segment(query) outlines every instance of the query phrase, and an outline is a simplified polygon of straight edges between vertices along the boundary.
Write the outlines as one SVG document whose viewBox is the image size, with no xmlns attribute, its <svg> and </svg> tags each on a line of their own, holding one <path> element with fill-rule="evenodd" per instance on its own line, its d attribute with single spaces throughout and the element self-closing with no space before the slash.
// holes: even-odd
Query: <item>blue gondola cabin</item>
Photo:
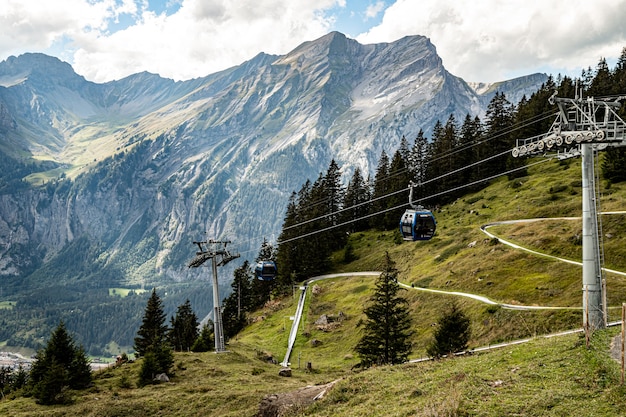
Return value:
<svg viewBox="0 0 626 417">
<path fill-rule="evenodd" d="M 271 261 L 261 261 L 256 264 L 255 271 L 256 278 L 260 280 L 267 281 L 273 280 L 277 274 L 277 268 L 275 262 Z"/>
<path fill-rule="evenodd" d="M 400 220 L 400 231 L 404 240 L 408 241 L 429 240 L 434 236 L 436 228 L 436 221 L 432 213 L 428 210 L 415 210 L 407 209 Z"/>
</svg>

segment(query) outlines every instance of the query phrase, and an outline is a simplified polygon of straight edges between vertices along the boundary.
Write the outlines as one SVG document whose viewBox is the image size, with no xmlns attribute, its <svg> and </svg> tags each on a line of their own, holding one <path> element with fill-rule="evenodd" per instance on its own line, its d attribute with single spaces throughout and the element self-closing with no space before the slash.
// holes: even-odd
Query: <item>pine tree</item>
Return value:
<svg viewBox="0 0 626 417">
<path fill-rule="evenodd" d="M 365 322 L 364 333 L 354 350 L 361 357 L 361 365 L 366 367 L 375 364 L 398 364 L 406 361 L 411 351 L 410 337 L 411 333 L 410 329 L 411 325 L 407 300 L 397 294 L 401 289 L 397 281 L 398 271 L 387 252 L 383 271 L 375 283 L 375 291 L 370 300 L 369 306 L 365 308 L 364 312 L 367 318 Z"/>
<path fill-rule="evenodd" d="M 225 338 L 231 338 L 244 328 L 247 322 L 246 313 L 257 307 L 256 304 L 259 303 L 258 307 L 262 306 L 269 297 L 269 287 L 267 287 L 268 282 L 256 280 L 263 284 L 267 284 L 264 289 L 258 288 L 263 294 L 254 293 L 252 288 L 254 284 L 253 278 L 251 278 L 250 265 L 247 259 L 241 266 L 234 271 L 234 278 L 231 284 L 231 294 L 224 299 L 222 316 Z"/>
<path fill-rule="evenodd" d="M 389 169 L 388 186 L 387 194 L 391 194 L 385 200 L 385 205 L 388 210 L 384 216 L 384 229 L 391 230 L 398 227 L 401 216 L 405 209 L 408 202 L 408 192 L 392 194 L 397 191 L 407 190 L 412 178 L 404 158 L 400 149 L 394 153 Z"/>
<path fill-rule="evenodd" d="M 389 167 L 389 159 L 385 151 L 383 149 L 378 163 L 374 179 L 372 197 L 372 203 L 370 206 L 372 216 L 370 218 L 370 226 L 375 229 L 382 230 L 384 229 L 384 220 L 385 216 L 383 212 L 386 208 L 386 204 L 383 197 L 388 193 Z"/>
<path fill-rule="evenodd" d="M 349 233 L 366 230 L 369 225 L 365 217 L 370 209 L 368 203 L 371 198 L 368 185 L 362 176 L 360 168 L 357 167 L 354 172 L 345 192 L 343 204 L 343 213 L 341 219 L 342 222 L 352 222 L 344 229 Z"/>
<path fill-rule="evenodd" d="M 293 276 L 296 275 L 297 268 L 298 242 L 291 239 L 297 238 L 299 229 L 297 226 L 298 218 L 298 207 L 297 202 L 298 196 L 294 191 L 290 197 L 287 206 L 284 218 L 281 232 L 278 239 L 278 246 L 276 252 L 276 263 L 280 266 L 274 285 L 279 291 L 288 291 L 293 283 Z"/>
<path fill-rule="evenodd" d="M 489 161 L 485 166 L 485 172 L 486 176 L 490 176 L 500 174 L 505 172 L 507 168 L 519 162 L 511 161 L 512 157 L 510 151 L 516 144 L 511 134 L 515 114 L 513 106 L 506 98 L 505 94 L 497 92 L 489 104 L 486 113 L 487 120 L 485 124 L 487 140 L 482 144 L 482 158 L 500 155 Z"/>
<path fill-rule="evenodd" d="M 35 361 L 32 366 L 29 378 L 29 384 L 32 389 L 33 396 L 42 404 L 56 404 L 68 402 L 67 389 L 82 389 L 87 387 L 93 382 L 89 362 L 83 348 L 76 345 L 73 339 L 67 331 L 62 321 L 53 332 L 50 339 L 44 348 L 37 353 Z"/>
<path fill-rule="evenodd" d="M 471 333 L 470 324 L 470 319 L 461 311 L 456 302 L 452 302 L 447 310 L 442 315 L 438 321 L 433 340 L 427 349 L 428 355 L 437 358 L 466 350 Z"/>
<path fill-rule="evenodd" d="M 211 320 L 207 324 L 203 325 L 200 334 L 194 343 L 192 347 L 192 352 L 206 352 L 212 349 L 214 345 L 213 328 L 213 324 Z"/>
<path fill-rule="evenodd" d="M 413 147 L 411 149 L 409 156 L 409 162 L 408 167 L 412 174 L 414 181 L 419 184 L 426 180 L 426 168 L 428 157 L 428 139 L 424 136 L 424 132 L 420 129 L 419 133 L 415 139 Z"/>
<path fill-rule="evenodd" d="M 170 344 L 178 351 L 189 351 L 198 336 L 198 320 L 196 315 L 193 311 L 189 299 L 187 299 L 185 303 L 179 306 L 175 316 L 171 317 L 171 327 L 168 336 Z"/>
<path fill-rule="evenodd" d="M 341 169 L 333 158 L 323 179 L 322 188 L 322 193 L 326 202 L 323 215 L 325 216 L 324 226 L 329 229 L 325 233 L 328 244 L 328 248 L 330 252 L 342 248 L 346 240 L 345 229 L 336 226 L 340 223 L 340 216 L 339 211 L 341 210 L 345 194 L 345 190 L 342 183 L 341 176 L 342 176 Z"/>
<path fill-rule="evenodd" d="M 144 379 L 147 375 L 151 374 L 153 379 L 156 375 L 163 373 L 168 373 L 173 365 L 173 357 L 172 348 L 168 340 L 168 334 L 169 330 L 166 324 L 166 316 L 163 310 L 162 301 L 156 292 L 156 289 L 153 289 L 145 310 L 142 324 L 135 338 L 135 346 L 136 354 L 141 357 L 146 356 L 146 360 L 142 363 L 142 367 L 139 380 L 139 385 L 144 385 L 150 381 Z"/>
<path fill-rule="evenodd" d="M 154 288 L 148 300 L 141 326 L 134 340 L 135 343 L 134 348 L 138 356 L 143 356 L 147 352 L 162 344 L 167 338 L 168 328 L 166 324 L 166 316 L 163 310 L 162 300 L 157 294 Z"/>
</svg>

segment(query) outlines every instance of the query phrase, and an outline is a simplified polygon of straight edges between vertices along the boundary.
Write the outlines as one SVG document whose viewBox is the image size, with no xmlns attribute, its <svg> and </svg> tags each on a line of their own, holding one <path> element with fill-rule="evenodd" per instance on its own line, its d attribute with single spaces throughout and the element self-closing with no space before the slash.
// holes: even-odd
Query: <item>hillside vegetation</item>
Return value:
<svg viewBox="0 0 626 417">
<path fill-rule="evenodd" d="M 137 389 L 138 362 L 97 372 L 93 389 L 77 393 L 73 406 L 40 407 L 30 398 L 10 398 L 0 402 L 0 414 L 11 416 L 134 416 L 157 415 L 180 416 L 254 416 L 265 395 L 290 392 L 305 386 L 338 381 L 325 398 L 308 407 L 295 407 L 289 415 L 325 416 L 548 415 L 619 415 L 626 405 L 625 389 L 619 385 L 619 363 L 610 357 L 611 338 L 619 332 L 616 327 L 594 333 L 588 348 L 581 333 L 549 338 L 541 335 L 581 327 L 581 267 L 515 250 L 485 236 L 478 227 L 492 221 L 544 217 L 545 221 L 494 227 L 491 232 L 541 252 L 575 260 L 580 260 L 580 223 L 576 220 L 548 220 L 552 217 L 574 217 L 580 214 L 580 165 L 578 159 L 561 162 L 549 161 L 530 168 L 528 177 L 511 180 L 501 178 L 482 191 L 459 199 L 437 210 L 438 235 L 429 242 L 399 242 L 398 232 L 359 232 L 349 236 L 356 260 L 345 264 L 343 250 L 333 254 L 334 272 L 379 271 L 386 250 L 397 264 L 400 282 L 409 285 L 405 294 L 411 306 L 414 335 L 412 359 L 423 358 L 441 309 L 454 298 L 473 323 L 470 349 L 523 338 L 534 338 L 530 342 L 457 358 L 359 370 L 355 368 L 359 361 L 353 350 L 360 337 L 361 314 L 373 289 L 374 277 L 335 278 L 319 281 L 310 287 L 302 323 L 291 358 L 292 378 L 278 377 L 279 366 L 267 360 L 283 361 L 297 296 L 274 300 L 249 318 L 254 322 L 228 343 L 229 353 L 175 353 L 175 374 L 171 382 Z M 625 222 L 622 214 L 603 215 L 606 267 L 626 272 Z M 505 309 L 460 296 L 424 292 L 423 288 L 480 294 L 501 303 L 560 307 L 564 309 L 528 311 Z M 619 275 L 606 274 L 610 321 L 620 318 L 618 308 L 626 298 L 625 278 Z M 619 211 L 625 208 L 623 184 L 602 185 L 602 211 Z M 314 324 L 323 314 L 331 317 L 331 323 L 323 326 Z"/>
</svg>

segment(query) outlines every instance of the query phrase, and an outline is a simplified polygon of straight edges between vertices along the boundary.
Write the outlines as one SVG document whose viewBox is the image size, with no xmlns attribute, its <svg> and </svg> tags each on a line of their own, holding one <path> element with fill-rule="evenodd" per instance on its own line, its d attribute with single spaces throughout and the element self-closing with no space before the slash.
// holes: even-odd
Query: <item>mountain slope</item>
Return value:
<svg viewBox="0 0 626 417">
<path fill-rule="evenodd" d="M 394 151 L 403 135 L 410 139 L 421 129 L 428 133 L 436 120 L 482 114 L 487 102 L 462 80 L 447 73 L 428 38 L 413 35 L 388 44 L 362 45 L 335 32 L 314 41 L 306 42 L 284 56 L 261 54 L 236 67 L 197 79 L 177 83 L 145 72 L 104 84 L 95 84 L 74 73 L 69 65 L 39 54 L 28 54 L 0 63 L 0 155 L 20 172 L 9 179 L 0 196 L 0 274 L 4 297 L 27 299 L 31 292 L 62 284 L 82 293 L 99 288 L 169 285 L 182 288 L 170 302 L 177 303 L 194 294 L 193 288 L 206 288 L 207 271 L 186 269 L 187 262 L 194 254 L 193 240 L 228 238 L 242 253 L 242 259 L 253 259 L 264 237 L 275 241 L 290 193 L 325 170 L 333 157 L 347 177 L 356 166 L 372 176 L 381 150 Z M 201 316 L 210 311 L 210 300 L 204 298 L 198 307 Z M 229 278 L 233 265 L 219 273 Z M 536 82 L 514 86 L 529 90 Z M 222 292 L 228 291 L 228 278 L 224 279 Z"/>
</svg>

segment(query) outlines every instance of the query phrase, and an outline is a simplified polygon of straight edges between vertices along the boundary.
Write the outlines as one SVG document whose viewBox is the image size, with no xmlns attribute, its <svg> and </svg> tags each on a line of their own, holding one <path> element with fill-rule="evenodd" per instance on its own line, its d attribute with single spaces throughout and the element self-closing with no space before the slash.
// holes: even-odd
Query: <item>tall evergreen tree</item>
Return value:
<svg viewBox="0 0 626 417">
<path fill-rule="evenodd" d="M 156 375 L 163 373 L 168 373 L 173 365 L 173 357 L 172 348 L 168 340 L 168 334 L 169 330 L 166 324 L 166 316 L 163 310 L 162 301 L 156 292 L 156 289 L 153 289 L 145 310 L 142 324 L 135 338 L 135 350 L 137 355 L 144 358 L 140 371 L 138 383 L 141 386 L 152 383 Z"/>
<path fill-rule="evenodd" d="M 278 273 L 274 284 L 275 288 L 281 291 L 288 291 L 294 283 L 293 277 L 297 275 L 298 267 L 298 250 L 299 252 L 298 242 L 292 239 L 297 237 L 300 230 L 297 226 L 299 220 L 298 205 L 298 195 L 294 191 L 290 197 L 287 206 L 284 218 L 281 232 L 278 239 L 278 246 L 276 252 L 276 262 L 279 266 Z"/>
<path fill-rule="evenodd" d="M 69 401 L 66 392 L 68 388 L 75 389 L 82 389 L 88 387 L 92 382 L 91 370 L 87 356 L 83 348 L 77 345 L 67 331 L 62 321 L 53 332 L 46 346 L 37 353 L 35 361 L 32 366 L 29 379 L 29 384 L 32 389 L 33 396 L 42 404 L 57 404 Z"/>
<path fill-rule="evenodd" d="M 587 95 L 596 97 L 600 96 L 611 95 L 614 91 L 612 80 L 612 75 L 605 58 L 601 58 L 596 68 L 595 75 L 592 80 L 587 92 Z"/>
<path fill-rule="evenodd" d="M 388 193 L 389 186 L 388 182 L 389 172 L 389 159 L 385 151 L 383 149 L 378 163 L 374 179 L 372 197 L 372 203 L 370 206 L 371 214 L 376 214 L 370 217 L 370 226 L 375 229 L 382 230 L 384 229 L 384 220 L 385 216 L 382 212 L 387 208 L 383 197 Z"/>
<path fill-rule="evenodd" d="M 514 120 L 514 108 L 506 98 L 505 93 L 497 92 L 488 105 L 486 116 L 486 140 L 481 147 L 482 158 L 495 157 L 485 164 L 485 171 L 486 177 L 503 173 L 512 165 L 519 162 L 509 161 L 514 159 L 511 155 L 510 151 L 516 144 L 511 132 Z"/>
<path fill-rule="evenodd" d="M 403 193 L 401 192 L 393 194 L 395 191 L 408 190 L 408 187 L 412 180 L 412 177 L 405 160 L 399 148 L 394 154 L 389 169 L 387 194 L 390 194 L 385 200 L 385 205 L 388 210 L 385 214 L 383 223 L 386 230 L 391 230 L 398 227 L 400 219 L 408 203 L 408 191 Z"/>
<path fill-rule="evenodd" d="M 354 349 L 361 359 L 361 364 L 366 367 L 375 364 L 397 364 L 405 362 L 411 352 L 410 332 L 411 322 L 409 312 L 408 301 L 398 294 L 401 289 L 397 281 L 398 271 L 387 252 L 383 271 L 376 281 L 374 293 L 370 299 L 370 303 L 364 310 L 366 317 L 363 335 Z"/>
<path fill-rule="evenodd" d="M 231 284 L 231 294 L 223 300 L 223 312 L 222 317 L 223 321 L 224 333 L 227 338 L 231 338 L 243 329 L 247 323 L 246 312 L 250 311 L 263 305 L 269 298 L 269 288 L 267 287 L 262 289 L 262 293 L 257 294 L 253 292 L 254 281 L 252 281 L 249 262 L 246 260 L 241 266 L 234 271 L 234 278 Z M 261 281 L 255 280 L 262 284 L 267 284 L 265 281 Z"/>
<path fill-rule="evenodd" d="M 437 122 L 433 131 L 433 140 L 430 147 L 428 167 L 428 179 L 432 181 L 427 189 L 434 193 L 443 193 L 432 201 L 438 204 L 448 202 L 454 199 L 458 192 L 450 191 L 459 186 L 459 176 L 451 173 L 460 168 L 459 153 L 457 149 L 459 139 L 458 128 L 455 117 L 450 115 L 445 125 Z"/>
<path fill-rule="evenodd" d="M 344 229 L 349 233 L 366 230 L 369 225 L 367 218 L 365 218 L 369 210 L 369 201 L 371 197 L 368 184 L 362 175 L 359 167 L 357 167 L 354 172 L 345 192 L 343 204 L 343 212 L 341 218 L 341 222 L 352 222 Z"/>
<path fill-rule="evenodd" d="M 147 352 L 161 346 L 167 339 L 168 328 L 166 324 L 166 316 L 163 310 L 163 304 L 161 299 L 157 294 L 154 288 L 148 300 L 141 326 L 134 340 L 135 343 L 134 348 L 138 356 L 143 356 Z"/>
<path fill-rule="evenodd" d="M 427 166 L 429 158 L 428 152 L 430 147 L 429 146 L 428 139 L 424 136 L 424 132 L 420 129 L 412 147 L 409 157 L 409 164 L 408 166 L 413 179 L 417 186 L 414 190 L 414 197 L 416 200 L 425 196 L 423 183 L 427 180 Z"/>
<path fill-rule="evenodd" d="M 329 250 L 332 251 L 342 248 L 346 241 L 346 237 L 344 229 L 336 226 L 340 223 L 341 218 L 340 213 L 345 195 L 345 190 L 342 183 L 341 176 L 341 169 L 333 158 L 323 179 L 323 194 L 326 199 L 325 213 L 326 219 L 324 223 L 325 228 L 332 228 L 326 232 Z"/>
<path fill-rule="evenodd" d="M 460 136 L 459 141 L 460 153 L 458 159 L 459 167 L 468 167 L 479 160 L 477 149 L 483 137 L 482 124 L 478 116 L 472 117 L 467 113 L 459 132 Z M 478 165 L 476 165 L 459 172 L 460 184 L 467 184 L 479 178 Z M 471 190 L 464 190 L 466 192 Z"/>
<path fill-rule="evenodd" d="M 177 310 L 176 315 L 171 317 L 171 326 L 168 334 L 170 344 L 178 351 L 189 351 L 197 338 L 199 332 L 198 327 L 199 325 L 197 317 L 193 311 L 189 299 L 187 299 L 184 304 L 180 305 Z"/>
</svg>

